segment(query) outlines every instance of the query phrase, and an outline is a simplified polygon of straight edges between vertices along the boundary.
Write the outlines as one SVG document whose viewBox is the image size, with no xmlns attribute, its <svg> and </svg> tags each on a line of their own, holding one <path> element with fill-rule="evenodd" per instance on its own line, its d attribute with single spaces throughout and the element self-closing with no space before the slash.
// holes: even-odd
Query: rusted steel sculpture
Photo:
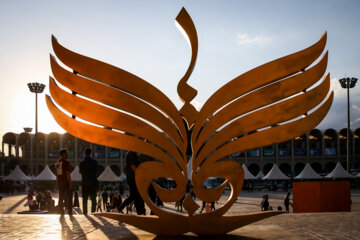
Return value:
<svg viewBox="0 0 360 240">
<path fill-rule="evenodd" d="M 158 160 L 142 163 L 136 171 L 136 183 L 143 200 L 157 216 L 138 216 L 113 213 L 100 213 L 99 215 L 118 220 L 155 234 L 174 235 L 190 232 L 201 234 L 223 234 L 250 223 L 281 213 L 274 211 L 241 215 L 224 215 L 234 203 L 242 188 L 244 177 L 243 170 L 240 164 L 225 158 L 230 155 L 245 150 L 285 141 L 301 135 L 315 127 L 326 115 L 332 103 L 333 93 L 329 93 L 329 74 L 325 75 L 328 55 L 327 51 L 316 64 L 312 65 L 321 55 L 324 50 L 326 42 L 326 32 L 318 42 L 306 49 L 262 65 L 233 79 L 213 94 L 198 112 L 190 103 L 198 92 L 186 83 L 194 68 L 197 56 L 198 44 L 196 29 L 186 10 L 182 9 L 176 19 L 177 23 L 182 27 L 190 41 L 192 56 L 188 69 L 178 85 L 178 93 L 184 104 L 180 112 L 166 95 L 144 80 L 124 70 L 73 52 L 60 45 L 53 36 L 52 40 L 53 48 L 58 59 L 74 72 L 69 71 L 59 65 L 52 55 L 50 59 L 52 71 L 55 78 L 50 77 L 50 96 L 46 96 L 48 108 L 57 122 L 72 135 L 90 142 L 140 153 L 150 156 Z M 198 214 L 194 213 L 200 207 L 188 194 L 183 204 L 188 214 L 171 212 L 157 206 L 148 198 L 148 185 L 153 184 L 160 199 L 167 202 L 176 202 L 186 194 L 186 185 L 188 181 L 187 164 L 192 160 L 192 182 L 196 196 L 203 201 L 209 202 L 218 201 L 228 183 L 231 187 L 231 194 L 224 205 L 210 213 Z M 152 181 L 162 176 L 176 180 L 176 187 L 170 190 L 161 188 Z M 217 176 L 227 179 L 222 185 L 214 189 L 203 188 L 203 183 L 207 178 Z M 188 160 L 186 154 L 189 138 L 193 156 Z M 62 85 L 78 95 L 71 94 L 59 87 L 55 79 Z M 54 104 L 53 100 L 63 109 L 78 118 L 73 118 L 62 111 Z M 321 83 L 315 85 L 322 78 Z"/>
</svg>

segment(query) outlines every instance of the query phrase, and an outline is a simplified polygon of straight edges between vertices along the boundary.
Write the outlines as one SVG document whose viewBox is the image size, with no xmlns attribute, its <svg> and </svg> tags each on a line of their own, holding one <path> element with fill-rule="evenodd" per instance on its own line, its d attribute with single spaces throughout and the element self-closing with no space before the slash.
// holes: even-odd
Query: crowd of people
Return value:
<svg viewBox="0 0 360 240">
<path fill-rule="evenodd" d="M 130 151 L 126 158 L 126 166 L 125 168 L 127 184 L 129 188 L 129 194 L 123 199 L 124 190 L 121 184 L 114 188 L 101 190 L 96 175 L 98 169 L 98 165 L 97 161 L 91 158 L 91 149 L 86 149 L 84 153 L 85 157 L 79 166 L 79 170 L 82 177 L 82 210 L 83 214 L 87 214 L 88 208 L 87 206 L 89 197 L 91 202 L 91 212 L 98 212 L 107 211 L 124 213 L 125 208 L 127 213 L 135 211 L 139 215 L 146 215 L 145 204 L 137 188 L 135 181 L 135 173 L 138 166 L 143 162 L 152 160 L 150 157 L 138 154 Z M 80 207 L 78 193 L 73 191 L 73 186 L 70 173 L 70 166 L 67 149 L 60 150 L 60 158 L 55 165 L 58 189 L 59 189 L 59 196 L 58 205 L 56 206 L 49 190 L 42 189 L 38 190 L 35 196 L 33 188 L 30 188 L 27 199 L 30 211 L 47 211 L 50 213 L 59 213 L 63 215 L 66 209 L 69 215 L 73 215 L 73 207 Z M 152 202 L 159 206 L 163 206 L 163 202 L 159 199 L 153 186 L 150 185 L 148 192 L 150 198 Z M 261 211 L 273 210 L 269 203 L 269 194 L 263 196 L 261 204 Z M 215 202 L 208 203 L 203 201 L 200 213 L 204 211 L 209 212 L 215 210 Z M 292 205 L 290 198 L 290 193 L 287 193 L 284 199 L 284 206 L 286 211 L 289 211 L 289 206 Z M 183 198 L 175 203 L 176 211 L 182 211 L 183 203 L 186 195 Z M 186 190 L 186 194 L 191 194 L 194 199 L 196 198 L 190 183 L 189 183 Z M 0 187 L 3 191 L 6 184 L 1 181 Z M 159 179 L 158 185 L 164 185 L 163 179 Z M 170 187 L 169 181 L 165 187 Z M 286 190 L 287 186 L 282 186 Z M 279 205 L 278 210 L 282 210 Z"/>
<path fill-rule="evenodd" d="M 122 204 L 123 200 L 122 201 L 121 191 L 114 191 L 112 190 L 108 192 L 109 191 L 104 190 L 101 195 L 99 194 L 98 196 L 96 212 L 102 212 L 102 208 L 105 211 L 109 212 L 113 209 L 118 209 L 118 207 Z"/>
<path fill-rule="evenodd" d="M 96 174 L 98 169 L 98 165 L 97 161 L 91 158 L 91 149 L 86 149 L 84 153 L 85 157 L 79 166 L 79 171 L 82 176 L 82 197 L 83 201 L 82 203 L 83 207 L 82 208 L 83 214 L 87 214 L 88 209 L 87 205 L 89 197 L 91 201 L 91 212 L 100 211 L 111 211 L 115 209 L 120 212 L 126 207 L 128 212 L 132 203 L 134 204 L 137 214 L 145 215 L 145 205 L 137 189 L 135 182 L 135 171 L 139 163 L 136 152 L 129 152 L 126 161 L 127 185 L 128 183 L 130 194 L 123 202 L 121 197 L 122 191 L 110 191 L 109 194 L 106 190 L 100 195 L 96 196 L 99 189 L 99 183 L 96 177 Z M 72 215 L 72 184 L 70 172 L 70 164 L 68 160 L 68 152 L 64 149 L 60 151 L 60 158 L 55 165 L 58 188 L 59 188 L 59 201 L 58 206 L 60 214 L 65 214 L 64 207 L 65 207 L 69 215 Z"/>
<path fill-rule="evenodd" d="M 45 210 L 49 212 L 50 213 L 54 213 L 56 212 L 55 201 L 52 197 L 50 191 L 45 190 L 37 192 L 36 196 L 31 188 L 27 196 L 27 202 L 29 206 L 29 210 L 32 211 L 39 211 L 37 210 L 45 211 Z"/>
</svg>

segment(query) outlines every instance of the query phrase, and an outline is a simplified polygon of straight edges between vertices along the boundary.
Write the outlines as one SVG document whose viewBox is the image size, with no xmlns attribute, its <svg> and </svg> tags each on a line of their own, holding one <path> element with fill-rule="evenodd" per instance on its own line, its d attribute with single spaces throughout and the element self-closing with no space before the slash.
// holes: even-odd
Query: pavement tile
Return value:
<svg viewBox="0 0 360 240">
<path fill-rule="evenodd" d="M 4 197 L 0 204 L 0 235 L 0 239 L 95 239 L 154 239 L 161 240 L 170 239 L 191 240 L 199 237 L 189 233 L 183 236 L 171 237 L 165 237 L 157 236 L 143 231 L 132 226 L 108 219 L 94 216 L 74 215 L 74 217 L 65 216 L 61 217 L 55 214 L 37 215 L 18 215 L 15 211 L 21 211 L 27 208 L 24 202 L 24 195 Z M 326 213 L 312 213 L 292 214 L 294 213 L 280 215 L 251 224 L 236 230 L 224 236 L 204 237 L 200 239 L 295 239 L 360 239 L 360 192 L 356 192 L 352 194 L 352 212 Z M 227 214 L 239 214 L 243 213 L 256 212 L 260 210 L 261 196 L 267 193 L 262 192 L 246 193 L 241 194 L 237 201 Z M 284 193 L 275 192 L 270 194 L 270 204 L 275 210 L 277 206 L 282 206 Z M 226 195 L 219 200 L 217 207 L 226 201 Z M 174 208 L 174 204 L 166 204 L 166 208 Z"/>
</svg>

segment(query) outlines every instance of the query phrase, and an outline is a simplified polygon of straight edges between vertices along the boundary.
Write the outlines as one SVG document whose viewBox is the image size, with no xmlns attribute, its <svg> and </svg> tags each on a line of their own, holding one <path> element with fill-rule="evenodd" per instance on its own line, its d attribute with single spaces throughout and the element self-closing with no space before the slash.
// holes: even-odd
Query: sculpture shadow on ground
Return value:
<svg viewBox="0 0 360 240">
<path fill-rule="evenodd" d="M 113 236 L 113 231 L 109 231 L 108 227 L 112 227 L 113 225 L 114 224 L 100 216 L 92 215 L 94 217 L 92 217 L 88 215 L 84 215 L 95 228 L 100 230 L 105 235 L 110 239 L 111 239 L 115 236 Z M 126 227 L 123 223 L 119 222 L 118 225 L 121 228 L 116 228 L 117 234 L 118 235 L 125 239 L 137 239 L 137 236 L 132 232 L 128 229 Z M 102 223 L 97 222 L 94 218 L 98 219 Z"/>
<path fill-rule="evenodd" d="M 227 234 L 223 235 L 203 235 L 199 236 L 193 235 L 189 235 L 169 236 L 157 236 L 153 239 L 156 240 L 198 240 L 196 239 L 203 240 L 203 239 L 210 240 L 260 240 L 260 238 L 254 238 L 243 236 L 234 235 L 230 234 Z"/>
</svg>

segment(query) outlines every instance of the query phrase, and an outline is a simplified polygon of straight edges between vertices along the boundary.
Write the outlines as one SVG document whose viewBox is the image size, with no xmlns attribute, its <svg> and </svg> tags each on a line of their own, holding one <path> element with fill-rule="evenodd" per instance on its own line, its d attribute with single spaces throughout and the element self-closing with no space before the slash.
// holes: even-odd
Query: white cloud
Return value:
<svg viewBox="0 0 360 240">
<path fill-rule="evenodd" d="M 351 106 L 351 107 L 353 111 L 353 113 L 356 117 L 356 119 L 350 123 L 351 125 L 356 124 L 360 122 L 360 116 L 359 118 L 360 112 L 360 108 L 359 106 L 354 104 L 354 105 Z"/>
<path fill-rule="evenodd" d="M 346 89 L 343 89 L 340 84 L 338 78 L 334 78 L 332 79 L 331 80 L 331 86 L 330 88 L 333 92 L 334 90 L 334 95 L 338 97 L 340 96 L 342 97 L 346 97 Z"/>
<path fill-rule="evenodd" d="M 352 106 L 352 110 L 353 108 L 356 112 L 356 113 L 360 114 L 360 106 L 353 104 Z"/>
<path fill-rule="evenodd" d="M 244 33 L 241 33 L 237 34 L 237 42 L 239 45 L 244 44 L 261 43 L 265 43 L 270 41 L 270 38 L 262 36 L 260 36 L 250 37 L 248 34 Z"/>
<path fill-rule="evenodd" d="M 358 119 L 355 119 L 355 121 L 349 123 L 352 125 L 356 124 L 360 122 L 360 118 L 356 118 Z"/>
</svg>

